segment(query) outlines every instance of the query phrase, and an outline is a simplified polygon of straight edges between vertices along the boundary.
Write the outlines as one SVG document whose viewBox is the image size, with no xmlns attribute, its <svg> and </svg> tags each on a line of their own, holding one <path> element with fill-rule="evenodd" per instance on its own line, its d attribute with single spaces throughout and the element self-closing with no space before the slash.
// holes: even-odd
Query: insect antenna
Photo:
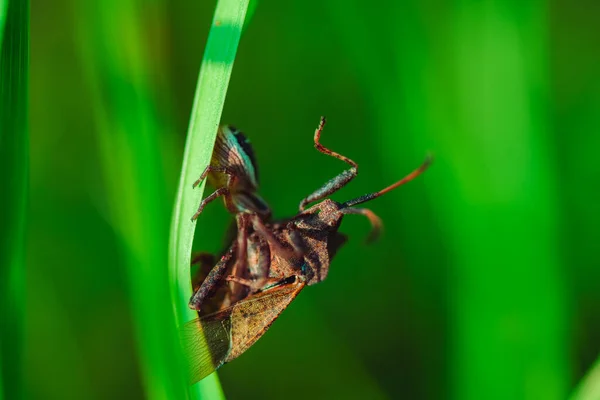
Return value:
<svg viewBox="0 0 600 400">
<path fill-rule="evenodd" d="M 341 208 L 347 208 L 370 201 L 404 184 L 409 182 L 417 177 L 421 174 L 428 168 L 431 163 L 433 159 L 432 155 L 428 154 L 426 158 L 422 164 L 416 169 L 398 181 L 391 185 L 377 192 L 372 193 L 364 195 L 354 199 L 342 203 Z"/>
<path fill-rule="evenodd" d="M 371 210 L 363 208 L 351 208 L 354 206 L 374 199 L 414 179 L 426 170 L 432 161 L 432 157 L 429 153 L 424 162 L 415 170 L 395 183 L 377 192 L 364 195 L 354 199 L 345 202 L 341 204 L 340 211 L 345 214 L 359 214 L 368 218 L 371 224 L 372 230 L 365 242 L 370 243 L 377 239 L 377 238 L 381 232 L 383 225 L 380 218 L 374 213 Z"/>
</svg>

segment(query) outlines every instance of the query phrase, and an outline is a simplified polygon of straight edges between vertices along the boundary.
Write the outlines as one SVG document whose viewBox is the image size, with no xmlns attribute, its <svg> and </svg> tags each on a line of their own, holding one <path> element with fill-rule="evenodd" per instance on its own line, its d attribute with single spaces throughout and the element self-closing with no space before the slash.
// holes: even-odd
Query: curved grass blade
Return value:
<svg viewBox="0 0 600 400">
<path fill-rule="evenodd" d="M 23 327 L 23 303 L 25 296 L 24 242 L 27 199 L 28 155 L 28 83 L 29 48 L 29 2 L 26 0 L 0 1 L 0 180 L 2 184 L 2 194 L 0 198 L 0 320 L 2 324 L 0 331 L 0 398 L 23 398 L 22 371 Z"/>
<path fill-rule="evenodd" d="M 195 224 L 189 220 L 198 206 L 204 187 L 204 183 L 193 191 L 192 184 L 209 163 L 221 115 L 242 29 L 247 11 L 249 0 L 220 0 L 217 4 L 202 63 L 198 80 L 185 148 L 181 174 L 172 220 L 169 256 L 169 269 L 172 299 L 179 326 L 197 317 L 197 314 L 188 308 L 188 301 L 192 294 L 189 268 Z M 222 394 L 216 374 L 213 374 L 192 387 L 192 397 L 219 398 Z"/>
<path fill-rule="evenodd" d="M 591 369 L 586 375 L 583 379 L 578 385 L 574 393 L 571 395 L 570 400 L 600 400 L 600 357 Z"/>
</svg>

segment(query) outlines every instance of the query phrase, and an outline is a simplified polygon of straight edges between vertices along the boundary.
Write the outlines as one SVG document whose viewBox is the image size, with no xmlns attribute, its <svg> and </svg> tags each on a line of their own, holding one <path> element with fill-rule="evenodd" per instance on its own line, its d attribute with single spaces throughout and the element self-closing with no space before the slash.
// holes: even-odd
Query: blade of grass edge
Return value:
<svg viewBox="0 0 600 400">
<path fill-rule="evenodd" d="M 8 0 L 0 0 L 0 51 L 2 47 L 2 41 L 4 34 L 4 27 L 5 25 L 8 6 Z"/>
<path fill-rule="evenodd" d="M 29 53 L 29 0 L 17 0 L 10 3 L 0 0 L 0 176 L 6 190 L 0 198 L 0 278 L 0 318 L 5 326 L 0 333 L 0 398 L 23 398 L 22 373 L 22 362 L 24 313 L 23 309 L 25 269 L 24 263 L 25 229 L 28 183 L 28 75 Z"/>
<path fill-rule="evenodd" d="M 175 315 L 179 326 L 187 321 L 197 318 L 197 314 L 188 308 L 188 301 L 192 293 L 189 268 L 195 224 L 190 219 L 198 205 L 204 189 L 204 182 L 197 190 L 192 190 L 192 184 L 209 163 L 213 148 L 231 74 L 248 6 L 249 0 L 220 0 L 217 4 L 207 42 L 196 89 L 184 153 L 181 175 L 173 213 L 169 252 L 169 271 L 171 292 Z M 224 398 L 216 373 L 215 373 L 193 386 L 190 391 L 190 398 Z"/>
<path fill-rule="evenodd" d="M 575 390 L 570 397 L 570 400 L 600 400 L 600 357 L 598 359 L 590 370 L 586 374 L 583 379 L 579 382 Z"/>
<path fill-rule="evenodd" d="M 0 55 L 2 50 L 2 41 L 4 33 L 4 28 L 6 15 L 7 3 L 8 0 L 4 1 L 5 0 L 0 0 Z M 3 394 L 4 392 L 3 385 L 3 381 L 2 376 L 3 378 L 2 359 L 2 352 L 0 347 L 0 400 L 4 398 Z"/>
</svg>

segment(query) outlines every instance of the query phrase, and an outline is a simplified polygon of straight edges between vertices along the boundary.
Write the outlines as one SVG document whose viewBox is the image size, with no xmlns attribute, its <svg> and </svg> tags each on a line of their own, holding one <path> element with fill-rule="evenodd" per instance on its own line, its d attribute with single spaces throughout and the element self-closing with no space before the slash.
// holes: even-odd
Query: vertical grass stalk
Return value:
<svg viewBox="0 0 600 400">
<path fill-rule="evenodd" d="M 432 199 L 444 199 L 435 203 L 438 224 L 448 251 L 449 276 L 455 277 L 449 287 L 452 341 L 449 369 L 455 399 L 499 398 L 550 399 L 565 398 L 569 372 L 565 332 L 566 318 L 566 298 L 558 254 L 557 192 L 552 173 L 557 167 L 548 138 L 548 85 L 547 4 L 543 0 L 517 3 L 457 1 L 433 16 L 414 1 L 399 3 L 378 18 L 379 24 L 364 34 L 364 46 L 350 50 L 356 55 L 374 99 L 378 101 L 375 120 L 383 136 L 390 171 L 397 170 L 399 150 L 410 146 L 420 152 L 427 147 L 436 153 L 436 163 L 423 180 L 435 179 L 444 183 L 427 188 Z M 376 52 L 372 44 L 382 42 L 392 51 Z M 402 218 L 411 226 L 417 211 Z M 357 18 L 350 31 L 359 29 L 364 17 Z M 448 21 L 439 19 L 449 14 Z"/>
<path fill-rule="evenodd" d="M 549 116 L 548 33 L 547 5 L 544 0 L 520 3 L 491 2 L 484 4 L 465 2 L 457 4 L 455 25 L 457 117 L 455 128 L 463 137 L 461 141 L 447 139 L 447 151 L 456 175 L 454 194 L 447 197 L 452 208 L 444 211 L 453 230 L 456 279 L 454 283 L 454 345 L 455 397 L 462 399 L 493 398 L 562 399 L 567 393 L 569 366 L 566 332 L 566 296 L 560 261 L 558 231 L 558 198 L 554 178 L 558 165 L 551 149 Z"/>
<path fill-rule="evenodd" d="M 180 367 L 178 353 L 179 349 L 174 317 L 171 311 L 167 271 L 169 210 L 164 183 L 159 136 L 166 130 L 156 106 L 156 96 L 151 83 L 149 69 L 150 61 L 146 50 L 142 16 L 150 5 L 146 2 L 134 0 L 110 0 L 102 2 L 83 2 L 78 4 L 80 50 L 90 88 L 100 155 L 107 195 L 109 220 L 117 235 L 128 275 L 132 314 L 134 320 L 141 373 L 147 399 L 185 399 L 187 394 L 184 369 Z"/>
<path fill-rule="evenodd" d="M 205 50 L 198 80 L 185 147 L 180 181 L 173 213 L 169 254 L 169 269 L 172 299 L 177 320 L 179 325 L 196 318 L 197 314 L 188 308 L 188 301 L 191 295 L 190 270 L 190 259 L 195 225 L 190 220 L 202 196 L 204 184 L 193 191 L 192 184 L 209 163 L 220 120 L 228 86 L 248 6 L 248 0 L 220 0 L 217 4 Z M 192 388 L 192 397 L 217 398 L 223 396 L 215 373 L 200 382 Z"/>
<path fill-rule="evenodd" d="M 2 324 L 0 331 L 0 398 L 21 398 L 23 393 L 22 378 L 23 322 L 25 294 L 24 280 L 25 274 L 24 262 L 25 220 L 27 202 L 28 162 L 28 76 L 29 54 L 29 0 L 0 0 L 0 178 L 3 188 L 0 198 L 0 320 Z"/>
</svg>

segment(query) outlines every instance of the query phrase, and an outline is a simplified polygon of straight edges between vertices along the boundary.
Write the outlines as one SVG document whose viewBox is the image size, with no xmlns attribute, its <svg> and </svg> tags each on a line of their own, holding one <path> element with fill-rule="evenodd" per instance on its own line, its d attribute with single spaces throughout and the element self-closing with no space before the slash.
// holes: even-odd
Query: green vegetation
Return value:
<svg viewBox="0 0 600 400">
<path fill-rule="evenodd" d="M 600 116 L 599 2 L 587 2 L 586 7 L 540 1 L 383 2 L 376 5 L 358 1 L 250 2 L 246 0 L 195 1 L 131 0 L 31 2 L 31 25 L 27 1 L 0 0 L 0 316 L 0 398 L 255 398 L 564 399 L 597 399 L 600 326 L 599 178 Z M 188 265 L 192 249 L 219 253 L 231 219 L 220 202 L 211 203 L 197 221 L 198 230 L 190 220 L 205 189 L 190 187 L 209 160 L 218 123 L 233 123 L 250 137 L 260 166 L 261 192 L 279 219 L 296 213 L 299 200 L 346 167 L 343 163 L 314 151 L 312 138 L 321 114 L 329 117 L 321 142 L 359 163 L 359 177 L 332 198 L 341 201 L 383 188 L 418 166 L 428 150 L 436 156 L 433 166 L 417 180 L 366 205 L 381 217 L 386 227 L 379 241 L 367 247 L 368 222 L 359 216 L 348 216 L 340 229 L 350 237 L 333 262 L 326 282 L 306 288 L 249 352 L 197 385 L 187 386 L 177 343 L 177 325 L 195 317 L 186 307 L 190 292 Z M 29 29 L 32 46 L 29 66 Z"/>
<path fill-rule="evenodd" d="M 192 183 L 196 181 L 205 167 L 209 164 L 237 50 L 248 5 L 248 0 L 220 0 L 217 5 L 206 47 L 196 90 L 183 159 L 181 175 L 173 213 L 171 232 L 169 266 L 172 291 L 172 301 L 175 305 L 179 325 L 196 318 L 197 314 L 188 308 L 188 303 L 192 293 L 190 281 L 190 260 L 195 224 L 191 222 L 189 210 L 194 210 L 202 197 L 204 181 L 197 190 L 192 190 Z M 217 398 L 222 395 L 216 372 L 196 385 L 199 398 Z"/>
<path fill-rule="evenodd" d="M 28 139 L 29 39 L 29 6 L 26 0 L 13 0 L 9 2 L 0 0 L 0 180 L 1 184 L 0 199 L 0 318 L 2 322 L 0 330 L 0 398 L 19 398 L 23 393 L 23 354 L 25 278 L 25 225 L 27 205 L 28 181 Z"/>
<path fill-rule="evenodd" d="M 144 389 L 150 399 L 181 398 L 185 395 L 185 379 L 178 365 L 177 337 L 167 283 L 167 226 L 169 209 L 164 190 L 165 184 L 162 171 L 159 135 L 164 128 L 164 123 L 157 111 L 156 96 L 148 78 L 149 50 L 143 44 L 142 22 L 139 17 L 141 3 L 131 0 L 97 3 L 82 3 L 77 33 L 80 43 L 86 77 L 90 90 L 90 105 L 92 110 L 101 170 L 107 202 L 106 213 L 109 223 L 115 231 L 117 246 L 126 269 L 131 309 Z M 101 86 L 102 81 L 109 84 L 105 87 Z"/>
<path fill-rule="evenodd" d="M 600 361 L 596 361 L 594 366 L 580 383 L 577 388 L 577 389 L 570 398 L 573 400 L 594 400 L 600 398 Z"/>
</svg>

